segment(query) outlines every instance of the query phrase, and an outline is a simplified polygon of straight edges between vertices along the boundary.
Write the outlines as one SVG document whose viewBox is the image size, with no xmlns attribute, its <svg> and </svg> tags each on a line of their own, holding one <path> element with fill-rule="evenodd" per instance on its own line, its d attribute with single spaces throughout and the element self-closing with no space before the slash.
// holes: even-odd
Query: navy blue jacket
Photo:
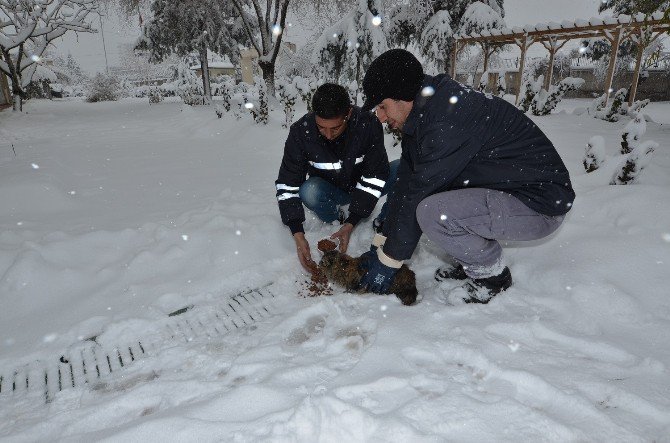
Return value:
<svg viewBox="0 0 670 443">
<path fill-rule="evenodd" d="M 540 129 L 522 112 L 505 100 L 475 91 L 442 74 L 435 77 L 425 76 L 424 85 L 434 87 L 434 95 L 427 97 L 417 94 L 413 107 L 403 127 L 402 152 L 397 182 L 392 192 L 394 196 L 389 203 L 389 215 L 384 225 L 384 235 L 388 236 L 383 249 L 388 256 L 398 260 L 410 259 L 422 233 L 416 219 L 416 209 L 422 200 L 436 193 L 469 187 L 493 189 L 510 193 L 536 212 L 553 216 L 568 213 L 575 196 L 567 170 L 553 145 Z"/>
<path fill-rule="evenodd" d="M 329 141 L 322 136 L 317 128 L 314 113 L 308 113 L 292 125 L 285 145 L 283 158 L 276 183 L 276 194 L 282 221 L 290 228 L 292 233 L 304 231 L 302 225 L 305 219 L 304 210 L 298 193 L 300 186 L 306 181 L 306 175 L 320 177 L 352 195 L 349 207 L 349 216 L 346 221 L 355 225 L 362 219 L 368 217 L 374 208 L 389 175 L 389 161 L 384 145 L 382 125 L 374 115 L 354 106 L 345 131 L 335 143 Z"/>
</svg>

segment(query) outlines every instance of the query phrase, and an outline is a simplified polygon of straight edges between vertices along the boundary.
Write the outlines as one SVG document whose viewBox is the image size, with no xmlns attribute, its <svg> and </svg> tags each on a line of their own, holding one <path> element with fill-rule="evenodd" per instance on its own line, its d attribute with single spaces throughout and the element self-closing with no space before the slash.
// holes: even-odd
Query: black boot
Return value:
<svg viewBox="0 0 670 443">
<path fill-rule="evenodd" d="M 478 303 L 485 304 L 489 302 L 494 296 L 507 289 L 512 285 L 512 278 L 511 273 L 508 267 L 505 267 L 500 275 L 477 279 L 472 279 L 463 286 L 469 294 L 470 298 L 465 300 L 466 303 Z"/>
<path fill-rule="evenodd" d="M 464 280 L 468 278 L 466 274 L 462 265 L 460 263 L 456 264 L 449 264 L 441 267 L 436 270 L 435 275 L 435 280 L 442 281 L 447 279 Z"/>
</svg>

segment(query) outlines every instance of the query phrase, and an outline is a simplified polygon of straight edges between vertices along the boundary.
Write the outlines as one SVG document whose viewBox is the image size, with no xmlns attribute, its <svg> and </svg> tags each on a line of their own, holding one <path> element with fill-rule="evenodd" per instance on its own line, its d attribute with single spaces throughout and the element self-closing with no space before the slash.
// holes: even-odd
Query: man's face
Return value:
<svg viewBox="0 0 670 443">
<path fill-rule="evenodd" d="M 401 130 L 413 106 L 413 101 L 409 102 L 387 98 L 382 101 L 376 108 L 376 113 L 377 117 L 381 123 L 387 123 L 393 129 Z"/>
<path fill-rule="evenodd" d="M 329 119 L 325 119 L 315 115 L 316 123 L 317 127 L 320 133 L 327 139 L 332 141 L 341 135 L 346 129 L 348 120 L 351 114 L 351 108 L 346 115 Z"/>
</svg>

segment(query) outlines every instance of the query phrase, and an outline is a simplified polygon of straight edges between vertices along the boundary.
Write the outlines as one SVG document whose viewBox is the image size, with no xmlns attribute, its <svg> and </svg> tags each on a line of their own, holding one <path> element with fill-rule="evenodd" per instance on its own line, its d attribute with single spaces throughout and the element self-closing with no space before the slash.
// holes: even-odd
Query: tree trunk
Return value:
<svg viewBox="0 0 670 443">
<path fill-rule="evenodd" d="M 209 71 L 207 56 L 207 48 L 204 43 L 200 49 L 200 57 L 201 67 L 203 86 L 204 98 L 205 104 L 211 104 L 212 100 Z"/>
<path fill-rule="evenodd" d="M 262 72 L 263 78 L 266 84 L 268 96 L 275 97 L 275 82 L 274 77 L 275 65 L 274 61 L 270 62 L 264 61 L 259 60 L 259 66 Z"/>
</svg>

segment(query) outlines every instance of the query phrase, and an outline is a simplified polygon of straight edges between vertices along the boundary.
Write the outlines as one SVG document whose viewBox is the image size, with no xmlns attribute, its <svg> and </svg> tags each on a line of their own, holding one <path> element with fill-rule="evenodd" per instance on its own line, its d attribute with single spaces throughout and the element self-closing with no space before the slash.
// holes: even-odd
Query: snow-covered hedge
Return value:
<svg viewBox="0 0 670 443">
<path fill-rule="evenodd" d="M 86 99 L 89 102 L 111 101 L 115 101 L 119 99 L 120 85 L 118 79 L 113 76 L 101 73 L 98 73 L 92 80 L 88 88 Z"/>
</svg>

